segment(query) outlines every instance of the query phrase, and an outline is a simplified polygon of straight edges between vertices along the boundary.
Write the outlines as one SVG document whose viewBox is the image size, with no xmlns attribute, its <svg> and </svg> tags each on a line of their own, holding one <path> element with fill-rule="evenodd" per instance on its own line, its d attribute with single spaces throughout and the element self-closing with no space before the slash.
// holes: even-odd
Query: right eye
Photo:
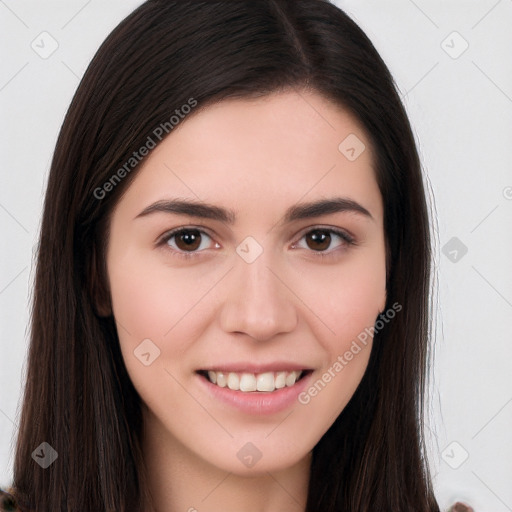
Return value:
<svg viewBox="0 0 512 512">
<path fill-rule="evenodd" d="M 173 230 L 165 234 L 160 240 L 159 245 L 167 245 L 172 252 L 174 256 L 188 258 L 194 257 L 201 252 L 208 248 L 208 241 L 204 240 L 205 236 L 209 240 L 213 241 L 209 234 L 204 231 L 204 230 L 196 228 L 185 228 L 181 227 Z M 219 244 L 215 242 L 215 248 L 220 248 Z"/>
</svg>

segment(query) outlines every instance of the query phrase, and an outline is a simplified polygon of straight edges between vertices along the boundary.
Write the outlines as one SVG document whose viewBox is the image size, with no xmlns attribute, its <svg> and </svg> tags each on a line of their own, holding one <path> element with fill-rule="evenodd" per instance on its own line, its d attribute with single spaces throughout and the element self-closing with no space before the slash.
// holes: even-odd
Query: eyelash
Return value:
<svg viewBox="0 0 512 512">
<path fill-rule="evenodd" d="M 198 257 L 198 255 L 203 251 L 187 252 L 181 252 L 171 248 L 167 244 L 170 239 L 181 233 L 191 231 L 198 231 L 201 235 L 205 234 L 212 239 L 212 237 L 209 233 L 198 227 L 180 227 L 164 234 L 157 243 L 157 246 L 167 246 L 168 249 L 174 253 L 173 255 L 180 258 L 187 259 Z M 357 245 L 355 238 L 348 234 L 347 232 L 333 228 L 315 227 L 306 232 L 300 237 L 299 241 L 309 234 L 316 231 L 327 233 L 334 234 L 340 237 L 346 246 L 353 246 Z M 336 256 L 337 250 L 325 251 L 315 251 L 311 250 L 315 256 L 321 259 L 331 258 Z"/>
</svg>

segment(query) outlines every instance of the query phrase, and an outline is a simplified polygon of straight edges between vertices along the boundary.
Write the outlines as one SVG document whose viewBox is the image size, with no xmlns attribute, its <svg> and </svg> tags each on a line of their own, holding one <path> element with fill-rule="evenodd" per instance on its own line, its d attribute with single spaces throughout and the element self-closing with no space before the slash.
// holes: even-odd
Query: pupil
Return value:
<svg viewBox="0 0 512 512">
<path fill-rule="evenodd" d="M 199 246 L 198 242 L 200 238 L 199 232 L 197 230 L 193 231 L 192 230 L 188 231 L 184 231 L 177 239 L 179 241 L 183 241 L 185 245 L 185 248 L 190 249 L 194 249 L 198 247 Z"/>
<path fill-rule="evenodd" d="M 324 231 L 316 230 L 318 231 L 314 231 L 310 234 L 310 238 L 316 243 L 321 243 L 321 248 L 317 245 L 313 247 L 312 248 L 312 249 L 317 250 L 327 249 L 329 247 L 330 241 L 331 236 Z"/>
</svg>

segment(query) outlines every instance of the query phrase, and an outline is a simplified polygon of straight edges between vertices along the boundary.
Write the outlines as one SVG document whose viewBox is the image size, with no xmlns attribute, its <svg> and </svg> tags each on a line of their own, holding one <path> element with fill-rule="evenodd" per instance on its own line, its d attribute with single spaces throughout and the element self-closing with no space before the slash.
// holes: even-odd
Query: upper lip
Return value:
<svg viewBox="0 0 512 512">
<path fill-rule="evenodd" d="M 311 368 L 304 364 L 282 361 L 256 364 L 253 362 L 234 362 L 230 363 L 214 364 L 200 368 L 198 371 L 208 371 L 241 373 L 252 373 L 256 374 L 269 372 L 311 370 Z"/>
</svg>

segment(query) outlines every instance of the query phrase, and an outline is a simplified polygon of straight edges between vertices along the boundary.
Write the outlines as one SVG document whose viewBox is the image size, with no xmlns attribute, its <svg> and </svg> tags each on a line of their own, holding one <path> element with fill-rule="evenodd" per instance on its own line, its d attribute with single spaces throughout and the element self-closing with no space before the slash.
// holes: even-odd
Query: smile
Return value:
<svg viewBox="0 0 512 512">
<path fill-rule="evenodd" d="M 272 392 L 287 387 L 292 387 L 304 374 L 308 370 L 280 371 L 274 372 L 254 373 L 242 372 L 244 373 L 232 372 L 227 372 L 208 370 L 210 371 L 203 370 L 198 372 L 206 378 L 213 384 L 222 388 L 226 387 L 234 391 L 249 392 Z"/>
<path fill-rule="evenodd" d="M 261 415 L 274 414 L 288 409 L 297 404 L 299 395 L 309 384 L 313 376 L 313 369 L 295 370 L 262 371 L 257 373 L 243 372 L 231 372 L 216 370 L 200 370 L 195 372 L 198 380 L 198 389 L 204 394 L 205 400 L 211 400 L 250 415 Z"/>
</svg>

